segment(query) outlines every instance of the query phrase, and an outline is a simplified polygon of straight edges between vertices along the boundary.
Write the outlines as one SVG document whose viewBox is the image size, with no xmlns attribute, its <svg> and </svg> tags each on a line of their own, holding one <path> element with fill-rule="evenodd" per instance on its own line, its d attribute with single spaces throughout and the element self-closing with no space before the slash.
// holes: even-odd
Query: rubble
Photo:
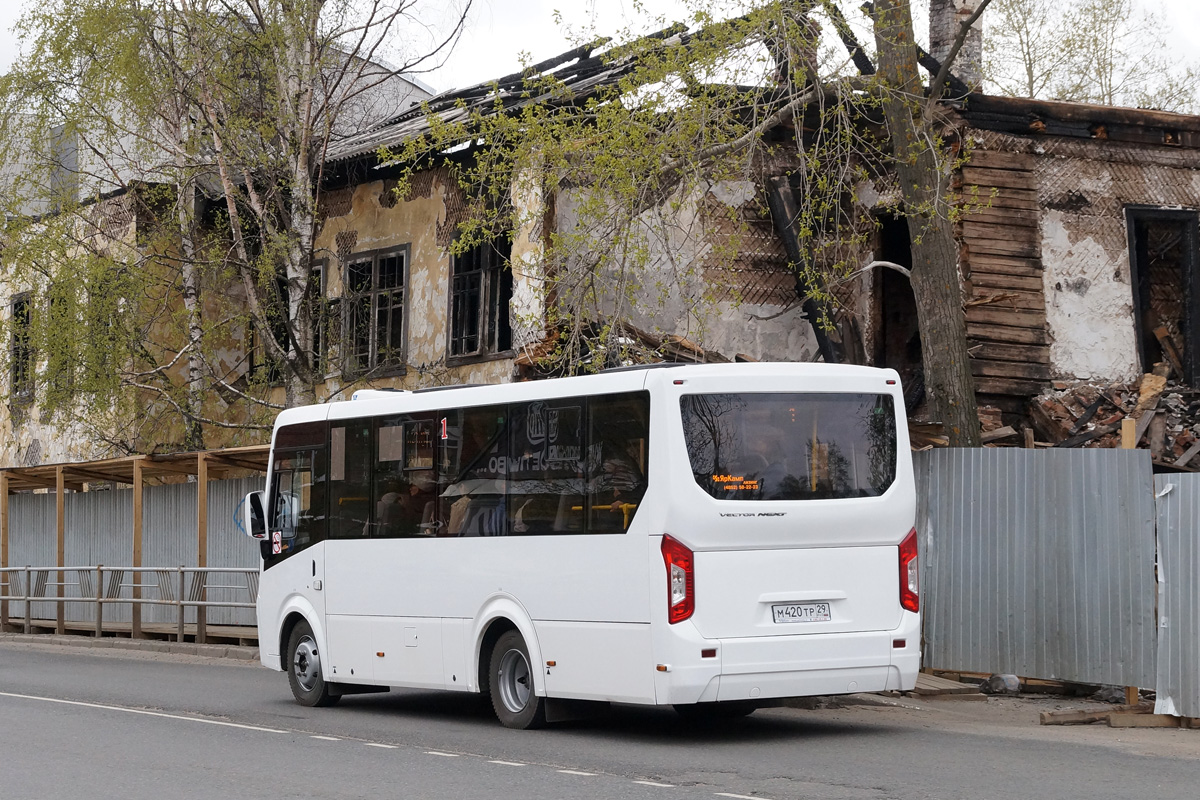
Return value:
<svg viewBox="0 0 1200 800">
<path fill-rule="evenodd" d="M 1200 471 L 1200 392 L 1187 385 L 1166 379 L 1166 370 L 1157 365 L 1155 370 L 1130 383 L 1102 385 L 1088 382 L 1070 384 L 1058 382 L 1031 401 L 1030 418 L 1040 446 L 1066 447 L 1135 448 L 1150 449 L 1155 464 L 1190 471 Z"/>
</svg>

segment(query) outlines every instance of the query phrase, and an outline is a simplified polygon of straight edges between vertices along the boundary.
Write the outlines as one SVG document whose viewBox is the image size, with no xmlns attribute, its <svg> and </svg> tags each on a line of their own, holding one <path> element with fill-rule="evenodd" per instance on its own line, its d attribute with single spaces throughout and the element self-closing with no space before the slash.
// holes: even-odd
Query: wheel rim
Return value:
<svg viewBox="0 0 1200 800">
<path fill-rule="evenodd" d="M 520 650 L 514 648 L 505 652 L 500 661 L 498 680 L 500 697 L 506 709 L 513 713 L 519 713 L 526 708 L 532 691 L 530 670 L 527 658 Z"/>
<path fill-rule="evenodd" d="M 311 637 L 305 635 L 297 645 L 293 659 L 293 672 L 300 687 L 306 692 L 314 691 L 320 674 L 320 666 L 319 655 L 315 643 Z"/>
</svg>

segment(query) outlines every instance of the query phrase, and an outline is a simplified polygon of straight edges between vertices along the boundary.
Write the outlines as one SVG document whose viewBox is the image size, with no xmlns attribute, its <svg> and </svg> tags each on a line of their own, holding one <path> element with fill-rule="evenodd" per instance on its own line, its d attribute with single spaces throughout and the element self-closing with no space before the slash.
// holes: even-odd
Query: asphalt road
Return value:
<svg viewBox="0 0 1200 800">
<path fill-rule="evenodd" d="M 816 710 L 770 709 L 717 729 L 696 729 L 667 709 L 613 708 L 591 719 L 528 732 L 502 729 L 478 698 L 446 693 L 407 691 L 345 698 L 337 708 L 309 709 L 293 703 L 283 674 L 226 660 L 4 642 L 0 644 L 0 798 L 284 798 L 476 798 L 684 800 L 741 797 L 780 800 L 819 798 L 999 800 L 1037 798 L 1195 798 L 1200 780 L 1200 731 L 1038 727 L 1037 712 L 1056 701 L 1003 700 L 825 708 Z"/>
</svg>

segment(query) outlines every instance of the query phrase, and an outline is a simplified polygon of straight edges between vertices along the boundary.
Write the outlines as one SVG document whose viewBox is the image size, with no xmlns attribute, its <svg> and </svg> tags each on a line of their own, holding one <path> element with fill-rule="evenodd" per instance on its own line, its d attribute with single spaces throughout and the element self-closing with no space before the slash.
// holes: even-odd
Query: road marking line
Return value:
<svg viewBox="0 0 1200 800">
<path fill-rule="evenodd" d="M 460 754 L 443 752 L 439 751 L 425 751 L 425 754 L 444 757 L 459 757 Z"/>
<path fill-rule="evenodd" d="M 286 734 L 290 731 L 221 721 L 125 707 L 68 700 L 4 692 L 0 692 L 0 696 L 40 701 L 82 707 L 100 709 L 193 722 L 253 731 Z"/>
<path fill-rule="evenodd" d="M 634 780 L 633 783 L 643 785 L 654 787 L 665 788 L 675 788 L 675 785 L 642 780 Z"/>
<path fill-rule="evenodd" d="M 368 742 L 363 744 L 367 746 L 386 749 L 398 749 L 397 746 L 379 743 L 374 743 Z"/>
<path fill-rule="evenodd" d="M 738 800 L 768 800 L 760 796 L 752 796 L 737 794 L 719 792 L 714 794 L 721 797 L 734 798 Z"/>
<path fill-rule="evenodd" d="M 564 774 L 574 775 L 581 776 L 595 776 L 596 773 L 585 772 L 565 769 L 561 769 L 557 772 Z"/>
<path fill-rule="evenodd" d="M 520 762 L 515 762 L 499 760 L 490 760 L 489 763 L 501 765 L 512 766 L 525 766 L 525 764 Z"/>
<path fill-rule="evenodd" d="M 309 737 L 312 738 L 325 741 L 341 741 L 339 738 L 326 736 L 317 735 L 313 735 Z"/>
</svg>

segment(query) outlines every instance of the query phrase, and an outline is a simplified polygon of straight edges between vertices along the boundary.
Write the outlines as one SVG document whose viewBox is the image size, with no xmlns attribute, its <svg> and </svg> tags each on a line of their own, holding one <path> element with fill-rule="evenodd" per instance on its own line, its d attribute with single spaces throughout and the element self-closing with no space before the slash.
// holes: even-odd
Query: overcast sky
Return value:
<svg viewBox="0 0 1200 800">
<path fill-rule="evenodd" d="M 527 52 L 537 61 L 557 54 L 569 48 L 568 38 L 555 22 L 555 10 L 560 11 L 565 23 L 577 26 L 595 21 L 598 33 L 609 33 L 621 27 L 624 14 L 631 10 L 634 0 L 475 0 L 468 29 L 459 46 L 444 67 L 421 78 L 437 90 L 470 85 L 508 74 L 519 69 L 521 53 Z M 1195 63 L 1200 57 L 1200 0 L 1137 0 L 1166 14 L 1171 22 L 1167 36 L 1172 48 L 1181 58 Z M 17 44 L 9 29 L 19 16 L 21 7 L 38 0 L 0 0 L 0 70 L 6 69 L 14 58 Z M 645 0 L 645 5 L 668 16 L 682 17 L 679 3 L 668 0 Z"/>
</svg>

